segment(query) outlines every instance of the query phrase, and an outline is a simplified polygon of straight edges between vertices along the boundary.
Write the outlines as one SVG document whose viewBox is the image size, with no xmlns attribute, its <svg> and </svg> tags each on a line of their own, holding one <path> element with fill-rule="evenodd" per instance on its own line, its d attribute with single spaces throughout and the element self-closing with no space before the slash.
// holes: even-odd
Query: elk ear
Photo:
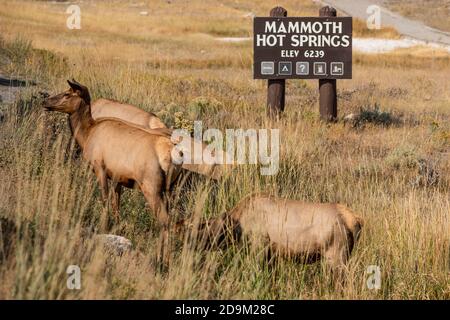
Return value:
<svg viewBox="0 0 450 320">
<path fill-rule="evenodd" d="M 79 83 L 74 79 L 71 80 L 73 81 L 67 80 L 67 81 L 70 87 L 75 91 L 77 90 L 81 92 L 82 91 L 84 90 L 82 89 L 87 89 L 87 88 Z"/>
<path fill-rule="evenodd" d="M 76 86 L 77 85 L 81 87 L 85 87 L 82 85 L 73 78 L 72 79 L 72 84 L 73 82 Z"/>
<path fill-rule="evenodd" d="M 90 102 L 90 96 L 88 88 L 86 86 L 82 85 L 79 83 L 74 79 L 71 80 L 73 81 L 67 80 L 67 81 L 70 87 L 76 92 L 78 91 L 79 96 L 83 99 L 85 100 L 85 102 L 89 104 Z"/>
</svg>

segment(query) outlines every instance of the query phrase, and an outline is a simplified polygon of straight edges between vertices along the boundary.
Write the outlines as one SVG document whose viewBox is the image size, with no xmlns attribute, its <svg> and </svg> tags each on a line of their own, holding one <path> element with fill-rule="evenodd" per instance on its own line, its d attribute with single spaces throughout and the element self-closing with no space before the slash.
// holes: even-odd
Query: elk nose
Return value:
<svg viewBox="0 0 450 320">
<path fill-rule="evenodd" d="M 50 100 L 50 98 L 46 98 L 43 102 L 42 108 L 43 107 L 46 111 L 50 111 L 52 110 Z"/>
</svg>

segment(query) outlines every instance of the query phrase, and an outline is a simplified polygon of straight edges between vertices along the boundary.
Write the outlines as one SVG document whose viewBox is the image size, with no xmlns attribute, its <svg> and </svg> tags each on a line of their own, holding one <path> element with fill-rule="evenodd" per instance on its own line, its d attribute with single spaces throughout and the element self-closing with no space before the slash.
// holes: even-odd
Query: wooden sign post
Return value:
<svg viewBox="0 0 450 320">
<path fill-rule="evenodd" d="M 285 79 L 268 79 L 267 104 L 267 110 L 268 116 L 272 119 L 279 119 L 280 114 L 284 111 L 285 103 Z M 270 17 L 287 17 L 287 10 L 281 7 L 276 7 L 270 10 Z"/>
<path fill-rule="evenodd" d="M 319 110 L 321 119 L 327 121 L 335 121 L 337 118 L 337 94 L 336 79 L 319 79 Z M 321 17 L 337 17 L 336 9 L 328 6 L 320 8 L 319 15 Z"/>
<path fill-rule="evenodd" d="M 267 106 L 267 112 L 270 118 L 277 119 L 284 110 L 285 104 L 285 79 L 319 79 L 319 108 L 321 119 L 328 121 L 334 121 L 337 117 L 336 79 L 352 79 L 352 17 L 336 17 L 336 9 L 327 6 L 320 9 L 319 17 L 287 17 L 287 10 L 281 7 L 275 7 L 270 12 L 270 17 L 254 17 L 254 79 L 268 79 Z"/>
</svg>

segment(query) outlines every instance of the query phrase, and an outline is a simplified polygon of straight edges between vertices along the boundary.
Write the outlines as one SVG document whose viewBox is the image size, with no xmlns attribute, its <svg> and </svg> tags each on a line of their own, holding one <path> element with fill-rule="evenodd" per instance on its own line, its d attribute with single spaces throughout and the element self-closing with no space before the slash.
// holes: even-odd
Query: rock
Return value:
<svg viewBox="0 0 450 320">
<path fill-rule="evenodd" d="M 345 122 L 350 121 L 354 121 L 356 118 L 358 116 L 353 113 L 351 113 L 347 115 L 344 118 L 344 120 Z"/>
<path fill-rule="evenodd" d="M 147 16 L 149 14 L 148 11 L 141 11 L 139 14 L 142 16 Z"/>
<path fill-rule="evenodd" d="M 131 251 L 132 247 L 132 244 L 130 240 L 124 237 L 111 234 L 101 234 L 94 236 L 101 242 L 102 242 L 106 250 L 116 254 L 117 255 L 122 255 L 123 253 Z"/>
</svg>

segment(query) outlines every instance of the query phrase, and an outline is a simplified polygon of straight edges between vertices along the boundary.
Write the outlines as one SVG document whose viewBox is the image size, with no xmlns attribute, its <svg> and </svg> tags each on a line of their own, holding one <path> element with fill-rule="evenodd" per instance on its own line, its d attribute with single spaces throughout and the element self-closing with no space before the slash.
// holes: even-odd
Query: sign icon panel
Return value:
<svg viewBox="0 0 450 320">
<path fill-rule="evenodd" d="M 261 61 L 261 74 L 266 75 L 270 75 L 274 74 L 274 62 L 263 61 L 262 63 Z"/>
<path fill-rule="evenodd" d="M 279 69 L 278 74 L 281 75 L 292 75 L 292 62 L 279 62 Z"/>
<path fill-rule="evenodd" d="M 336 17 L 330 18 L 316 17 L 260 17 L 254 17 L 253 22 L 253 79 L 352 79 L 352 17 Z"/>
<path fill-rule="evenodd" d="M 331 75 L 343 75 L 344 73 L 344 66 L 343 62 L 331 62 L 331 72 L 330 70 Z"/>
<path fill-rule="evenodd" d="M 296 62 L 296 74 L 299 75 L 308 75 L 309 73 L 309 62 Z"/>
<path fill-rule="evenodd" d="M 326 75 L 326 62 L 314 62 L 314 75 Z"/>
</svg>

